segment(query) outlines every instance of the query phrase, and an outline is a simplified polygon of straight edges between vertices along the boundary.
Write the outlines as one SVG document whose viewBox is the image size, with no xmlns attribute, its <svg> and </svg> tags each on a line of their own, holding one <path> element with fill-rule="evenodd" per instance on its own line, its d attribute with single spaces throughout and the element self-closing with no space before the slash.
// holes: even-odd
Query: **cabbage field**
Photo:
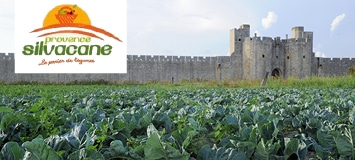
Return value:
<svg viewBox="0 0 355 160">
<path fill-rule="evenodd" d="M 22 85 L 5 85 L 0 87 L 0 147 L 1 151 L 0 159 L 12 160 L 23 159 L 40 160 L 49 159 L 53 160 L 60 159 L 76 160 L 93 159 L 140 159 L 153 160 L 157 159 L 168 160 L 219 160 L 252 159 L 272 160 L 297 159 L 355 159 L 355 89 L 328 89 L 286 88 L 272 89 L 268 88 L 246 89 L 227 89 L 223 88 L 199 89 L 173 89 L 153 88 L 134 86 L 127 87 L 117 86 L 108 86 Z"/>
</svg>

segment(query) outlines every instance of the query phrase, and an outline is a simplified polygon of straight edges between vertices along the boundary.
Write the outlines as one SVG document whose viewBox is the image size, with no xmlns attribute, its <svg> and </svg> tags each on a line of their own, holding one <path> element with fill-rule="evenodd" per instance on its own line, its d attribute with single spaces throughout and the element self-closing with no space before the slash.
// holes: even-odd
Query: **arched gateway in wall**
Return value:
<svg viewBox="0 0 355 160">
<path fill-rule="evenodd" d="M 275 68 L 275 70 L 274 68 L 271 74 L 271 76 L 277 78 L 281 77 L 282 74 L 280 69 L 279 68 Z"/>
</svg>

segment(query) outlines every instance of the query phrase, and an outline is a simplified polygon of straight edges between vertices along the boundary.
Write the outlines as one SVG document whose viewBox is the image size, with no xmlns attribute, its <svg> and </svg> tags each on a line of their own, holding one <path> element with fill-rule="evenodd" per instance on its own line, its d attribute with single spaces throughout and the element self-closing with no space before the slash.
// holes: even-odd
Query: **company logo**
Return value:
<svg viewBox="0 0 355 160">
<path fill-rule="evenodd" d="M 15 2 L 15 41 L 16 46 L 15 59 L 15 73 L 126 73 L 127 64 L 126 41 L 126 2 L 122 3 L 119 7 L 116 1 L 111 1 L 105 2 L 103 7 L 103 2 L 90 2 L 76 1 L 72 4 L 59 4 L 39 0 L 47 5 L 33 5 L 34 1 L 27 4 L 33 7 L 23 5 L 25 1 Z M 35 14 L 30 14 L 23 11 L 18 11 L 17 7 L 22 9 L 37 8 L 36 10 L 31 9 Z M 47 13 L 36 11 L 40 6 L 41 9 L 47 9 Z M 30 18 L 36 22 L 43 22 L 41 23 L 28 23 Z M 47 6 L 52 6 L 49 10 Z M 41 27 L 37 26 L 42 23 Z M 30 27 L 35 29 L 29 30 Z"/>
<path fill-rule="evenodd" d="M 52 54 L 61 55 L 76 55 L 74 54 L 83 55 L 90 55 L 94 54 L 101 55 L 107 55 L 111 54 L 112 50 L 112 46 L 107 44 L 103 46 L 97 45 L 90 45 L 84 44 L 91 42 L 91 38 L 96 38 L 101 40 L 105 40 L 101 37 L 93 33 L 81 30 L 86 29 L 96 32 L 101 33 L 107 36 L 115 39 L 120 42 L 122 42 L 120 39 L 111 33 L 95 26 L 91 25 L 90 19 L 84 10 L 82 10 L 79 6 L 75 5 L 64 5 L 60 5 L 52 9 L 48 14 L 44 20 L 42 28 L 35 29 L 31 33 L 39 32 L 57 28 L 62 30 L 49 32 L 40 35 L 37 37 L 45 37 L 44 41 L 36 42 L 36 45 L 25 45 L 22 53 L 25 55 L 41 55 L 45 54 L 48 55 Z M 76 42 L 85 43 L 82 45 L 51 45 L 52 42 L 57 43 L 71 43 Z M 78 35 L 73 37 L 59 36 L 64 33 L 74 33 Z M 65 29 L 69 27 L 74 29 Z"/>
</svg>

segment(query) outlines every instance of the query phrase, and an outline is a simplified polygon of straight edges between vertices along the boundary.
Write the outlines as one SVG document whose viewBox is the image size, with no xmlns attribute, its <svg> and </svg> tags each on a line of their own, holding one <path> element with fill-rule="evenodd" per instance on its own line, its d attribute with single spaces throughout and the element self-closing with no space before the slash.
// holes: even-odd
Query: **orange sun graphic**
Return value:
<svg viewBox="0 0 355 160">
<path fill-rule="evenodd" d="M 63 5 L 59 5 L 50 10 L 46 16 L 43 22 L 43 27 L 34 30 L 30 33 L 36 32 L 57 28 L 63 28 L 63 30 L 52 32 L 46 33 L 39 36 L 37 37 L 41 37 L 56 34 L 68 33 L 72 33 L 79 34 L 96 38 L 103 40 L 104 39 L 100 37 L 93 33 L 87 32 L 79 29 L 86 29 L 103 34 L 107 36 L 115 39 L 121 42 L 122 42 L 120 39 L 111 33 L 100 28 L 91 25 L 91 22 L 89 17 L 85 11 L 78 6 L 76 5 L 65 4 Z M 69 28 L 77 28 L 75 29 L 71 29 L 69 30 L 64 28 Z"/>
</svg>

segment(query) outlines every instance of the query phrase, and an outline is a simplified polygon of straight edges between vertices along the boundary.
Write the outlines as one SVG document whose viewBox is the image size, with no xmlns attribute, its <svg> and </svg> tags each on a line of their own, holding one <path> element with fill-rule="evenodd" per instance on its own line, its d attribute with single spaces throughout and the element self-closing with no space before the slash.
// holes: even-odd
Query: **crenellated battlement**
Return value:
<svg viewBox="0 0 355 160">
<path fill-rule="evenodd" d="M 273 42 L 274 41 L 272 37 L 264 37 L 266 36 L 262 37 L 262 41 L 271 42 Z"/>
<path fill-rule="evenodd" d="M 288 42 L 307 42 L 311 43 L 313 42 L 306 38 L 291 38 L 286 41 Z"/>
<path fill-rule="evenodd" d="M 258 37 L 254 37 L 246 38 L 247 41 L 264 42 L 272 42 L 275 40 L 273 38 L 269 37 L 264 37 L 266 36 L 260 37 L 256 36 Z"/>
<path fill-rule="evenodd" d="M 274 41 L 279 42 L 281 42 L 282 38 L 281 40 L 281 37 L 274 37 Z"/>
<path fill-rule="evenodd" d="M 138 61 L 157 62 L 213 62 L 217 60 L 218 58 L 221 59 L 230 59 L 230 57 L 228 56 L 212 56 L 208 57 L 204 56 L 172 56 L 154 55 L 127 55 L 127 61 L 135 62 Z M 14 60 L 14 53 L 0 53 L 0 60 Z"/>
<path fill-rule="evenodd" d="M 130 62 L 142 61 L 151 62 L 212 62 L 216 61 L 217 57 L 213 57 L 197 56 L 170 56 L 152 55 L 127 55 L 127 60 Z"/>
<path fill-rule="evenodd" d="M 329 61 L 329 63 L 332 62 L 341 63 L 345 63 L 354 62 L 355 64 L 355 58 L 329 58 L 317 57 L 316 57 L 318 61 L 319 59 L 320 64 L 328 63 Z"/>
<path fill-rule="evenodd" d="M 14 58 L 14 53 L 0 53 L 0 60 L 2 59 L 5 60 L 3 59 L 8 60 L 13 60 Z"/>
</svg>

